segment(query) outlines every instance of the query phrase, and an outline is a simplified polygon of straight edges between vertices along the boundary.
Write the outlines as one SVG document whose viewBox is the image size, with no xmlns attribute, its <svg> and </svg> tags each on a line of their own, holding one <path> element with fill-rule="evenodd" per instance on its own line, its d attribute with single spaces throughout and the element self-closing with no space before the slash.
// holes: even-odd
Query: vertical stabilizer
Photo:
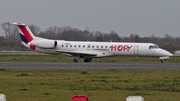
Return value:
<svg viewBox="0 0 180 101">
<path fill-rule="evenodd" d="M 32 41 L 35 37 L 32 32 L 27 25 L 26 25 L 22 23 L 11 23 L 9 24 L 17 25 L 18 26 L 18 30 L 22 41 L 23 43 L 27 44 Z"/>
<path fill-rule="evenodd" d="M 35 38 L 34 34 L 32 32 L 29 28 L 28 25 L 21 23 L 6 23 L 9 24 L 15 25 L 19 28 L 18 29 L 22 42 L 23 45 L 33 50 L 37 49 L 36 48 L 33 44 L 32 46 L 32 42 Z"/>
</svg>

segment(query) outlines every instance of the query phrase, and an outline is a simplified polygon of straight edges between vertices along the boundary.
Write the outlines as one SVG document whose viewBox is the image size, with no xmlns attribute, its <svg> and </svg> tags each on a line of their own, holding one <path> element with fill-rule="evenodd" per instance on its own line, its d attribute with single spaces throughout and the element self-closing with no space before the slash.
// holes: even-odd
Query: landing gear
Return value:
<svg viewBox="0 0 180 101">
<path fill-rule="evenodd" d="M 84 59 L 84 62 L 91 62 L 92 60 L 92 58 L 88 58 L 90 59 Z"/>
<path fill-rule="evenodd" d="M 87 58 L 89 59 L 84 59 L 84 62 L 91 62 L 92 60 L 92 58 Z M 79 62 L 80 60 L 80 58 L 75 58 L 74 57 L 73 62 Z"/>
<path fill-rule="evenodd" d="M 159 63 L 163 63 L 163 62 L 160 58 Z"/>
<path fill-rule="evenodd" d="M 73 62 L 79 62 L 79 59 L 75 58 L 74 57 Z"/>
</svg>

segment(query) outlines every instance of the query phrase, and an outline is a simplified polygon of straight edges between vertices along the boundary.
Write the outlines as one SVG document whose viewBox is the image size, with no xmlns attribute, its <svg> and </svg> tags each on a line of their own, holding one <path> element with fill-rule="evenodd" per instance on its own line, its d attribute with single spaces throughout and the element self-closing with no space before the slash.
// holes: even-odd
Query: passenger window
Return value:
<svg viewBox="0 0 180 101">
<path fill-rule="evenodd" d="M 91 47 L 94 48 L 94 46 Z"/>
<path fill-rule="evenodd" d="M 85 45 L 83 45 L 83 48 L 85 48 Z"/>
<path fill-rule="evenodd" d="M 76 47 L 76 45 L 73 46 Z"/>
<path fill-rule="evenodd" d="M 104 47 L 107 48 L 107 46 Z"/>
<path fill-rule="evenodd" d="M 68 47 L 68 45 L 65 46 Z"/>
<path fill-rule="evenodd" d="M 63 44 L 62 47 L 64 46 Z"/>
<path fill-rule="evenodd" d="M 96 47 L 99 48 L 99 46 Z"/>
<path fill-rule="evenodd" d="M 72 47 L 72 45 L 69 46 Z"/>
<path fill-rule="evenodd" d="M 103 46 L 100 47 L 103 48 Z"/>
<path fill-rule="evenodd" d="M 79 49 L 81 46 L 82 45 L 79 45 Z"/>
</svg>

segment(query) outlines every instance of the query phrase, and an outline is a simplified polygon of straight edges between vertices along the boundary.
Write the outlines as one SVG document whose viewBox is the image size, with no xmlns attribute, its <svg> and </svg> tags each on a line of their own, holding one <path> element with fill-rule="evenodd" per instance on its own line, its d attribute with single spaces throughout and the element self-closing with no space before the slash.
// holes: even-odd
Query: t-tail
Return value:
<svg viewBox="0 0 180 101">
<path fill-rule="evenodd" d="M 28 25 L 21 23 L 6 23 L 9 24 L 15 25 L 19 28 L 18 29 L 21 39 L 23 45 L 31 49 L 35 50 L 36 47 L 33 45 L 32 46 L 32 42 L 35 38 L 35 37 L 32 32 L 29 28 Z"/>
<path fill-rule="evenodd" d="M 18 28 L 18 29 L 22 42 L 23 45 L 33 50 L 42 51 L 44 52 L 44 49 L 52 49 L 56 48 L 57 44 L 57 41 L 56 40 L 52 40 L 38 37 L 35 37 L 31 30 L 29 29 L 28 25 L 21 23 L 9 23 L 7 24 L 12 24 L 17 26 Z"/>
<path fill-rule="evenodd" d="M 22 41 L 23 42 L 26 44 L 27 44 L 32 41 L 35 37 L 32 32 L 27 25 L 26 25 L 22 23 L 11 23 L 18 26 L 18 30 Z"/>
</svg>

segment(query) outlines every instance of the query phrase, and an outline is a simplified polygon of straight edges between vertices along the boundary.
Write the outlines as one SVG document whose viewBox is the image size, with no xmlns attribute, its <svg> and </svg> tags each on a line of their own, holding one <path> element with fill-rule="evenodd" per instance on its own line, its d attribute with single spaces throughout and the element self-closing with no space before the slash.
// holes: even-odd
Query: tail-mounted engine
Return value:
<svg viewBox="0 0 180 101">
<path fill-rule="evenodd" d="M 37 47 L 47 49 L 51 49 L 56 48 L 57 44 L 57 41 L 53 40 L 47 40 L 41 39 L 43 40 L 34 40 L 32 41 L 32 45 L 36 46 Z"/>
</svg>

